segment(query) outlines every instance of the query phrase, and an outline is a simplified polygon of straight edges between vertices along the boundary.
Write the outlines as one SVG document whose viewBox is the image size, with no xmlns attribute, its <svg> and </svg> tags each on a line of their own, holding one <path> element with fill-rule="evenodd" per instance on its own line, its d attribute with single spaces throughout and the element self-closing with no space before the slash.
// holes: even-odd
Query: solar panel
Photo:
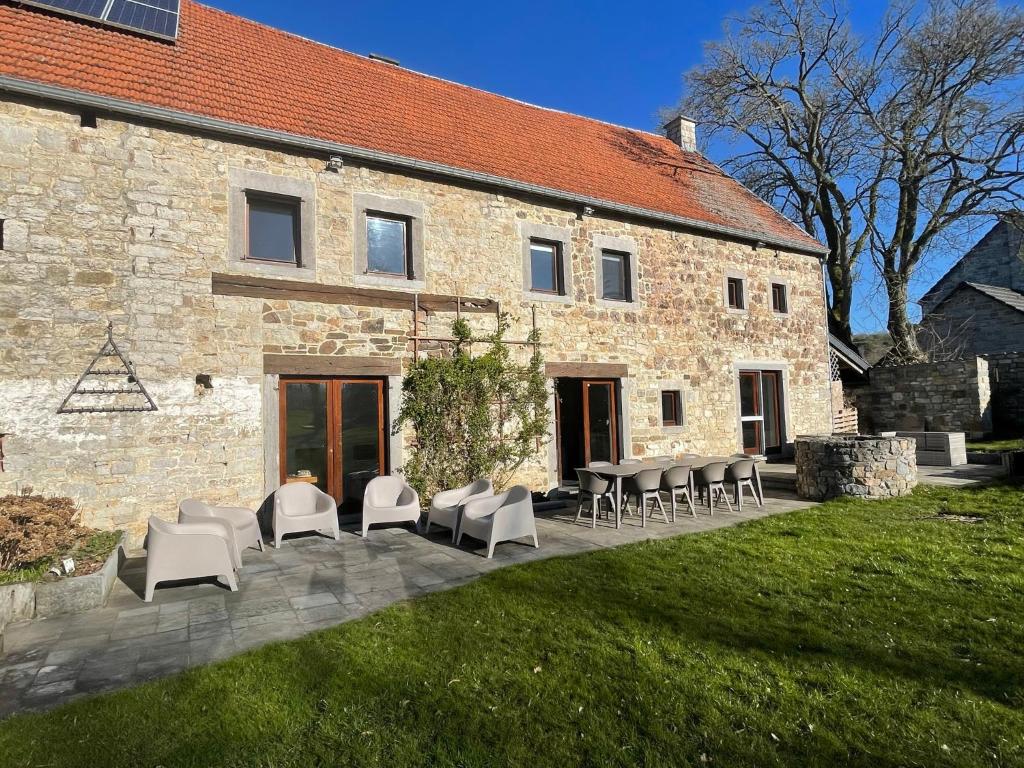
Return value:
<svg viewBox="0 0 1024 768">
<path fill-rule="evenodd" d="M 22 0 L 27 4 L 94 21 L 154 36 L 172 40 L 176 39 L 180 12 L 180 0 Z"/>
</svg>

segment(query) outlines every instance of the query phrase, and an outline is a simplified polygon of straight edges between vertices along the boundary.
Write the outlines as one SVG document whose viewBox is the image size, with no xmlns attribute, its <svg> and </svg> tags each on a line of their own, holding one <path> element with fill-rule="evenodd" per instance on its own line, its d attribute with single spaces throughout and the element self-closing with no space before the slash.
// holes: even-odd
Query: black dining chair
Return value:
<svg viewBox="0 0 1024 768">
<path fill-rule="evenodd" d="M 724 498 L 731 513 L 733 510 L 724 486 L 724 482 L 728 463 L 722 461 L 710 463 L 699 469 L 695 474 L 695 483 L 700 492 L 702 500 L 704 491 L 707 489 L 709 513 L 713 515 L 714 506 L 719 498 Z"/>
<path fill-rule="evenodd" d="M 758 507 L 763 507 L 763 503 L 758 494 L 754 481 L 754 472 L 755 460 L 748 458 L 743 458 L 729 464 L 726 475 L 727 480 L 733 484 L 737 511 L 742 512 L 743 500 L 743 490 L 744 486 L 748 487 Z"/>
<path fill-rule="evenodd" d="M 579 522 L 584 509 L 584 502 L 589 498 L 592 528 L 596 528 L 596 520 L 602 509 L 602 502 L 607 499 L 609 508 L 614 512 L 614 499 L 611 494 L 612 481 L 588 469 L 576 469 L 579 482 L 579 490 L 576 516 L 574 522 Z"/>
<path fill-rule="evenodd" d="M 687 505 L 692 516 L 697 517 L 691 493 L 691 479 L 692 465 L 681 463 L 666 469 L 661 478 L 660 488 L 669 494 L 672 522 L 676 522 L 676 513 L 677 505 L 680 495 Z"/>
<path fill-rule="evenodd" d="M 660 487 L 663 470 L 659 468 L 640 470 L 636 475 L 624 479 L 623 483 L 624 499 L 623 509 L 628 513 L 629 509 L 628 501 L 631 496 L 636 498 L 641 519 L 643 525 L 646 525 L 648 501 L 652 500 L 660 510 L 666 522 L 668 522 L 668 518 L 660 496 Z M 650 514 L 653 518 L 653 506 Z"/>
</svg>

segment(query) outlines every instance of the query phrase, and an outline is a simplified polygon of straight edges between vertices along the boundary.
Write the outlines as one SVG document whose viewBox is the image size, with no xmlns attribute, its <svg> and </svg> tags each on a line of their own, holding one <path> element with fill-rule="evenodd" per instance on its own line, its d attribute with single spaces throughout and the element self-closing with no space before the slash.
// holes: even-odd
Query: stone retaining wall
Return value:
<svg viewBox="0 0 1024 768">
<path fill-rule="evenodd" d="M 984 355 L 988 364 L 992 407 L 992 430 L 998 436 L 1016 437 L 1024 434 L 1024 351 Z"/>
<path fill-rule="evenodd" d="M 946 431 L 963 432 L 969 435 L 986 433 L 992 430 L 991 398 L 989 364 L 983 357 L 969 359 L 889 367 L 871 368 L 869 384 L 850 390 L 858 408 L 860 432 L 872 435 L 882 431 Z"/>
<path fill-rule="evenodd" d="M 795 445 L 797 494 L 803 498 L 820 501 L 841 496 L 851 496 L 873 499 L 892 498 L 909 494 L 917 484 L 916 442 L 913 438 L 862 436 L 798 436 Z"/>
</svg>

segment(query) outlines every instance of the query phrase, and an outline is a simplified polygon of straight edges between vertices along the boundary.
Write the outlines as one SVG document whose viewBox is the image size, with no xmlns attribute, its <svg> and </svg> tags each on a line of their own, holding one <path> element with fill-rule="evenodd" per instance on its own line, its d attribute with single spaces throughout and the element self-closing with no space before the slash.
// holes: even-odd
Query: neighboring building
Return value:
<svg viewBox="0 0 1024 768">
<path fill-rule="evenodd" d="M 1024 216 L 1012 214 L 1003 217 L 986 235 L 925 294 L 921 301 L 923 313 L 918 338 L 924 349 L 939 358 L 954 358 L 995 353 L 1024 351 Z"/>
<path fill-rule="evenodd" d="M 0 433 L 6 433 L 0 493 L 23 487 L 74 497 L 89 524 L 142 533 L 150 513 L 172 518 L 184 496 L 256 507 L 284 481 L 314 481 L 351 509 L 368 477 L 401 467 L 405 440 L 390 433 L 401 395 L 401 376 L 416 351 L 432 350 L 459 310 L 485 331 L 499 309 L 511 316 L 510 339 L 525 339 L 534 322 L 541 331 L 552 390 L 552 444 L 519 477 L 536 489 L 552 487 L 587 460 L 689 452 L 782 451 L 798 433 L 828 433 L 831 424 L 829 350 L 820 259 L 825 249 L 695 151 L 693 124 L 680 118 L 669 124 L 667 138 L 526 104 L 331 48 L 184 0 L 179 20 L 157 13 L 158 37 L 0 1 Z M 106 322 L 159 410 L 93 413 L 92 407 L 146 405 L 139 394 L 95 394 L 97 389 L 134 390 L 136 382 L 111 374 L 67 402 L 72 412 L 57 412 L 106 339 Z"/>
</svg>

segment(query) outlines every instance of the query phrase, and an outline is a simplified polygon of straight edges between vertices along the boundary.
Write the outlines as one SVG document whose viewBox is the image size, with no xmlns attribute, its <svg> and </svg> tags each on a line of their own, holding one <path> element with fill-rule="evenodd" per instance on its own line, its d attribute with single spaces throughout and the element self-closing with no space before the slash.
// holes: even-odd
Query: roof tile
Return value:
<svg viewBox="0 0 1024 768">
<path fill-rule="evenodd" d="M 436 163 L 744 231 L 768 241 L 795 243 L 806 249 L 821 250 L 821 245 L 698 153 L 685 152 L 664 137 L 527 104 L 329 47 L 187 0 L 182 0 L 180 35 L 175 45 L 11 4 L 0 3 L 0 75 L 383 152 Z"/>
</svg>

